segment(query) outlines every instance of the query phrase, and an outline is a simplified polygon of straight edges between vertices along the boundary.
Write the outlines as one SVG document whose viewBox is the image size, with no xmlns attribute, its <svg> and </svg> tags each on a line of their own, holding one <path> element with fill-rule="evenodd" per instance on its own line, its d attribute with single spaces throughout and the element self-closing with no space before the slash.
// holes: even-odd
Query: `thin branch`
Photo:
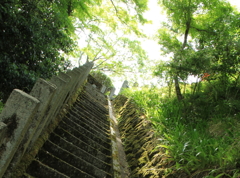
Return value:
<svg viewBox="0 0 240 178">
<path fill-rule="evenodd" d="M 78 60 L 78 64 L 80 67 L 80 62 L 84 53 L 84 52 L 81 51 L 80 54 L 80 56 Z"/>
<path fill-rule="evenodd" d="M 209 33 L 214 34 L 214 32 L 209 31 L 205 29 L 201 29 L 193 26 L 190 27 L 196 30 L 202 32 L 200 31 L 205 32 Z"/>
<path fill-rule="evenodd" d="M 102 56 L 98 56 L 100 57 L 94 58 L 95 59 L 91 62 L 94 62 L 100 59 L 106 59 Z"/>
<path fill-rule="evenodd" d="M 110 59 L 106 59 L 99 64 L 92 69 L 96 69 L 97 68 L 108 60 Z"/>
<path fill-rule="evenodd" d="M 102 56 L 97 57 L 100 52 L 102 51 L 102 47 L 101 47 L 94 57 L 93 60 L 93 62 L 101 58 Z"/>
<path fill-rule="evenodd" d="M 115 9 L 117 15 L 118 11 L 113 1 L 111 0 L 110 0 Z"/>
<path fill-rule="evenodd" d="M 133 73 L 131 74 L 135 73 L 131 71 L 118 71 L 106 68 L 99 68 L 101 69 L 97 69 L 99 70 L 107 72 L 111 72 L 115 73 L 119 75 L 124 75 L 126 73 Z"/>
<path fill-rule="evenodd" d="M 116 12 L 116 15 L 117 17 L 120 21 L 121 22 L 126 25 L 129 29 L 133 29 L 131 27 L 118 16 L 118 11 L 113 1 L 114 0 L 110 0 L 112 4 L 113 5 Z"/>
</svg>

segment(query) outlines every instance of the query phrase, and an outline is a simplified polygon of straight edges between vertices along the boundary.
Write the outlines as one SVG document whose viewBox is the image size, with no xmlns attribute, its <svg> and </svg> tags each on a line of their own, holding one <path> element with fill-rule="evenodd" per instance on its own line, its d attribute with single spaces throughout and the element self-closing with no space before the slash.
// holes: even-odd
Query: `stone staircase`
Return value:
<svg viewBox="0 0 240 178">
<path fill-rule="evenodd" d="M 55 129 L 50 135 L 48 139 L 40 150 L 35 158 L 27 168 L 26 171 L 22 177 L 27 178 L 66 178 L 70 177 L 77 178 L 109 178 L 113 177 L 111 141 L 110 136 L 110 123 L 108 115 L 107 98 L 101 93 L 96 91 L 92 92 L 93 88 L 89 83 L 79 96 L 69 112 L 65 116 Z"/>
</svg>

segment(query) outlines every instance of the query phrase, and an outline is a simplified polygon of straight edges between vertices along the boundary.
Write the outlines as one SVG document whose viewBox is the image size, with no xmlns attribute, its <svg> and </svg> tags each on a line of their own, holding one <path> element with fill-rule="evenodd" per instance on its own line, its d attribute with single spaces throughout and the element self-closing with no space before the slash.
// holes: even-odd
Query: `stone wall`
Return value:
<svg viewBox="0 0 240 178">
<path fill-rule="evenodd" d="M 32 148 L 39 136 L 43 134 L 48 125 L 56 119 L 59 113 L 64 113 L 65 109 L 77 100 L 75 96 L 80 87 L 83 86 L 93 65 L 92 63 L 87 63 L 79 68 L 75 68 L 65 73 L 61 73 L 57 76 L 53 76 L 50 81 L 39 79 L 34 86 L 31 92 L 28 94 L 20 90 L 16 89 L 12 92 L 5 105 L 0 116 L 0 177 L 7 177 L 15 168 L 21 160 L 24 154 Z"/>
<path fill-rule="evenodd" d="M 99 82 L 91 75 L 89 75 L 88 80 L 89 83 L 96 86 L 96 87 L 99 91 L 101 89 L 103 85 Z"/>
<path fill-rule="evenodd" d="M 128 177 L 135 178 L 153 178 L 162 177 L 164 172 L 168 170 L 166 169 L 170 166 L 168 162 L 166 162 L 164 151 L 162 148 L 156 148 L 158 141 L 155 135 L 151 122 L 137 106 L 134 101 L 122 95 L 118 95 L 114 101 L 114 106 L 116 114 L 118 118 L 119 125 L 119 129 L 124 147 L 128 164 L 130 171 L 130 176 Z"/>
<path fill-rule="evenodd" d="M 76 100 L 65 116 L 58 122 L 53 122 L 48 128 L 46 133 L 37 140 L 36 145 L 33 150 L 31 150 L 29 154 L 26 154 L 16 170 L 14 170 L 10 177 L 35 178 L 67 178 L 72 177 L 91 178 L 102 177 L 111 178 L 113 174 L 112 170 L 111 144 L 109 132 L 110 124 L 108 117 L 107 105 L 104 104 L 107 99 L 106 95 L 103 103 L 101 98 L 105 96 L 100 93 L 97 97 L 91 90 L 97 90 L 90 84 L 83 87 Z"/>
</svg>

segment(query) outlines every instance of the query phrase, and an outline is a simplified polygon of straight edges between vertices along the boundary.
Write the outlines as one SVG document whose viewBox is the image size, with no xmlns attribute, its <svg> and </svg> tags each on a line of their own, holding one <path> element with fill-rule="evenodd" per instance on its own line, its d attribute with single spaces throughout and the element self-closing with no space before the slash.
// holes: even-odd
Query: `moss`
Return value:
<svg viewBox="0 0 240 178">
<path fill-rule="evenodd" d="M 24 173 L 25 175 L 26 170 L 31 163 L 35 158 L 39 151 L 42 147 L 44 143 L 48 140 L 49 136 L 54 130 L 58 125 L 59 123 L 64 117 L 68 112 L 74 103 L 77 99 L 76 96 L 80 96 L 83 91 L 83 87 L 81 87 L 73 96 L 69 101 L 68 104 L 66 104 L 56 118 L 57 119 L 53 119 L 53 120 L 46 129 L 42 131 L 42 133 L 33 146 L 29 151 L 30 152 L 25 153 L 21 161 L 17 166 L 13 172 L 14 173 L 10 176 L 13 178 L 17 178 L 23 176 Z"/>
<path fill-rule="evenodd" d="M 11 117 L 7 118 L 5 118 L 3 119 L 5 124 L 6 124 L 8 129 L 7 130 L 7 136 L 8 138 L 11 137 L 14 131 L 17 127 L 17 118 L 16 114 L 13 114 Z"/>
<path fill-rule="evenodd" d="M 117 109 L 118 113 L 119 127 L 121 134 L 127 157 L 127 160 L 131 170 L 131 174 L 130 177 L 158 177 L 159 173 L 154 167 L 153 169 L 153 164 L 152 159 L 155 157 L 152 153 L 155 147 L 157 142 L 155 138 L 151 123 L 140 109 L 136 105 L 133 101 L 123 96 L 117 96 L 115 100 L 115 105 L 114 105 Z"/>
</svg>

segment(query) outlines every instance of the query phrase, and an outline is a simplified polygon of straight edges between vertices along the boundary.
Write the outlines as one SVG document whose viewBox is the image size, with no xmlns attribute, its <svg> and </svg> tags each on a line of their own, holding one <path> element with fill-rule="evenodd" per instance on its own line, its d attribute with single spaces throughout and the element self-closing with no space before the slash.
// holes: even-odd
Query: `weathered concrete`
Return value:
<svg viewBox="0 0 240 178">
<path fill-rule="evenodd" d="M 64 177 L 73 177 L 90 178 L 101 177 L 112 178 L 112 169 L 111 146 L 109 131 L 110 125 L 108 118 L 108 113 L 104 103 L 97 98 L 100 97 L 107 98 L 99 95 L 97 96 L 89 90 L 83 90 L 72 107 L 70 111 L 62 120 L 54 131 L 50 135 L 48 140 L 44 144 L 40 151 L 38 152 L 37 159 L 32 162 L 27 170 L 26 175 L 41 177 L 48 177 L 51 175 L 60 175 Z M 47 169 L 43 165 L 50 167 L 49 174 L 46 173 Z M 56 173 L 51 172 L 54 169 Z"/>
<path fill-rule="evenodd" d="M 83 84 L 93 64 L 89 63 L 78 68 L 73 72 L 69 72 L 71 75 L 60 73 L 58 77 L 54 76 L 51 78 L 50 82 L 40 79 L 37 81 L 29 95 L 19 90 L 14 90 L 8 100 L 0 116 L 0 145 L 1 143 L 0 152 L 0 177 L 9 177 L 15 168 L 23 157 L 27 159 L 16 168 L 17 172 L 15 175 L 18 177 L 22 172 L 22 168 L 26 167 L 36 154 L 39 149 L 38 146 L 42 145 L 46 140 L 48 136 L 60 121 L 65 114 L 67 109 L 73 104 L 76 99 L 75 96 L 78 89 L 83 87 Z M 39 142 L 35 145 L 36 139 Z M 28 157 L 28 152 L 31 153 Z"/>
<path fill-rule="evenodd" d="M 1 122 L 0 123 L 0 145 L 4 144 L 4 140 L 7 138 L 5 138 L 7 133 L 7 125 L 5 123 Z"/>
<path fill-rule="evenodd" d="M 128 99 L 121 95 L 120 95 L 115 98 L 114 103 L 114 107 L 115 107 L 119 117 L 119 128 L 124 146 L 127 160 L 129 165 L 130 173 L 129 177 L 133 178 L 146 177 L 162 177 L 161 171 L 164 171 L 164 169 L 161 169 L 161 162 L 158 162 L 163 158 L 165 154 L 162 155 L 160 149 L 156 149 L 157 140 L 154 136 L 154 132 L 151 123 L 142 112 L 139 112 L 140 110 L 136 105 L 133 100 Z"/>
<path fill-rule="evenodd" d="M 86 91 L 90 92 L 92 95 L 93 96 L 95 96 L 96 100 L 100 101 L 98 102 L 104 102 L 102 103 L 107 104 L 106 97 L 107 96 L 103 95 L 104 94 L 100 92 L 95 86 L 88 83 L 86 85 Z"/>
<path fill-rule="evenodd" d="M 112 88 L 110 92 L 109 98 L 112 100 L 115 93 L 115 90 L 117 89 L 113 88 Z"/>
<path fill-rule="evenodd" d="M 40 103 L 37 99 L 27 94 L 22 91 L 15 89 L 11 94 L 5 105 L 5 106 L 0 116 L 0 122 L 4 122 L 7 125 L 8 129 L 7 135 L 8 139 L 7 139 L 5 144 L 3 145 L 5 146 L 1 153 L 0 160 L 0 177 L 2 177 L 8 166 L 14 155 L 18 148 L 19 149 L 23 149 L 18 147 L 23 139 L 26 132 L 29 127 L 32 120 L 35 115 Z"/>
<path fill-rule="evenodd" d="M 35 84 L 31 92 L 30 91 L 30 95 L 36 98 L 40 101 L 39 106 L 34 117 L 33 118 L 30 124 L 30 126 L 24 136 L 23 140 L 19 146 L 19 147 L 23 148 L 17 150 L 10 164 L 10 168 L 8 170 L 5 174 L 6 177 L 11 177 L 9 176 L 12 172 L 12 171 L 19 162 L 27 149 L 27 148 L 31 148 L 29 144 L 31 140 L 32 144 L 39 136 L 40 132 L 35 131 L 38 127 L 41 121 L 44 120 L 44 116 L 47 115 L 47 109 L 54 93 L 56 88 L 56 87 L 52 85 L 48 82 L 42 79 L 39 79 Z"/>
<path fill-rule="evenodd" d="M 101 89 L 101 93 L 105 93 L 107 88 L 106 87 L 104 84 Z"/>
<path fill-rule="evenodd" d="M 118 125 L 117 120 L 114 115 L 112 104 L 110 100 L 108 100 L 109 110 L 109 116 L 111 120 L 110 125 L 111 138 L 112 146 L 112 150 L 113 166 L 113 170 L 114 178 L 128 178 L 129 176 L 128 164 L 126 160 L 126 157 L 122 143 L 120 133 L 118 129 Z"/>
<path fill-rule="evenodd" d="M 30 94 L 31 95 L 38 99 L 41 103 L 38 112 L 38 116 L 35 123 L 32 123 L 32 127 L 29 132 L 30 135 L 33 135 L 32 139 L 28 138 L 30 139 L 30 142 L 28 150 L 31 148 L 39 136 L 43 129 L 47 120 L 49 120 L 50 115 L 51 111 L 50 112 L 52 99 L 56 91 L 57 87 L 53 84 L 45 80 L 41 79 L 39 79 L 34 86 Z M 35 131 L 34 129 L 35 126 Z"/>
<path fill-rule="evenodd" d="M 72 95 L 72 93 L 70 93 L 71 89 L 72 85 L 73 87 L 74 80 L 73 80 L 71 75 L 68 75 L 64 73 L 60 72 L 58 76 L 68 83 L 65 87 L 66 89 L 66 93 L 63 95 L 65 96 L 64 100 L 63 105 L 66 104 Z"/>
<path fill-rule="evenodd" d="M 57 115 L 62 107 L 62 103 L 65 98 L 64 93 L 65 95 L 67 91 L 66 90 L 68 83 L 64 80 L 61 78 L 57 76 L 53 76 L 50 81 L 52 83 L 55 85 L 56 85 L 57 89 L 55 95 L 54 95 L 52 100 L 51 103 L 51 110 L 50 117 L 51 119 L 50 118 L 47 122 L 47 126 L 49 124 L 52 118 L 53 119 L 57 116 Z"/>
<path fill-rule="evenodd" d="M 121 93 L 125 88 L 129 88 L 128 82 L 129 81 L 125 80 L 122 85 L 119 93 Z"/>
</svg>

